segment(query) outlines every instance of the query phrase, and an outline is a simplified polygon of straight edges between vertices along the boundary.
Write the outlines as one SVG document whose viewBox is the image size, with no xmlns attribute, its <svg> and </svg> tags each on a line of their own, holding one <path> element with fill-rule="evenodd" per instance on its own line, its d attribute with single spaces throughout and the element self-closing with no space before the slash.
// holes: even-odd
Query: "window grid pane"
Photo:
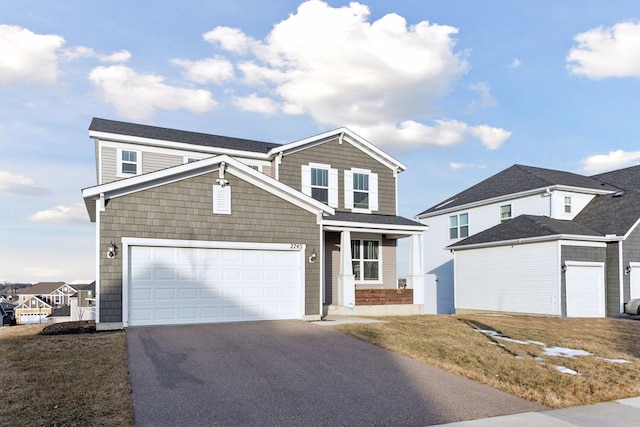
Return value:
<svg viewBox="0 0 640 427">
<path fill-rule="evenodd" d="M 311 185 L 321 187 L 328 187 L 328 170 L 324 169 L 312 168 L 311 171 Z"/>
<path fill-rule="evenodd" d="M 356 190 L 365 191 L 369 191 L 368 180 L 369 176 L 366 174 L 354 173 L 353 176 L 353 189 Z"/>
</svg>

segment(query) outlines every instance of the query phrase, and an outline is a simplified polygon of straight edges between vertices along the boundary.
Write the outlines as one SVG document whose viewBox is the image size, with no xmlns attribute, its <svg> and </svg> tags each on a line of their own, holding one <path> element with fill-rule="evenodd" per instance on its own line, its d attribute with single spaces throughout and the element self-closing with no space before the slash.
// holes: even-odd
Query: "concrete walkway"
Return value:
<svg viewBox="0 0 640 427">
<path fill-rule="evenodd" d="M 593 427 L 626 426 L 638 425 L 640 421 L 640 397 L 578 407 L 536 412 L 528 412 L 511 415 L 445 424 L 439 426 L 472 427 L 496 427 L 504 426 L 533 427 L 543 426 L 548 427 Z"/>
</svg>

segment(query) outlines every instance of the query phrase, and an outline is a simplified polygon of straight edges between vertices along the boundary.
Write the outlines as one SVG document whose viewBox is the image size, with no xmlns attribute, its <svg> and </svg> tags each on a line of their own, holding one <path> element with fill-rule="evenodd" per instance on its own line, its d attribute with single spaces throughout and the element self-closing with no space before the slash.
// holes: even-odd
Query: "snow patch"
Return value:
<svg viewBox="0 0 640 427">
<path fill-rule="evenodd" d="M 574 375 L 578 375 L 580 374 L 576 371 L 562 366 L 556 366 L 556 369 L 560 372 L 565 374 Z"/>
</svg>

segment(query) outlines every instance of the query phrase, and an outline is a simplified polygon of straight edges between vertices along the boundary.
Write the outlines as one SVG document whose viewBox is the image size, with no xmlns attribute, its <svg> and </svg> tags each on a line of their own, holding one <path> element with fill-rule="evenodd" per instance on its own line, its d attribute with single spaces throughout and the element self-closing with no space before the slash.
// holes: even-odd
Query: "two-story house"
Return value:
<svg viewBox="0 0 640 427">
<path fill-rule="evenodd" d="M 100 119 L 91 121 L 90 136 L 95 141 L 97 185 L 82 191 L 91 220 L 96 223 L 97 321 L 100 329 L 117 328 L 133 325 L 175 324 L 273 319 L 319 320 L 327 310 L 356 312 L 355 288 L 397 288 L 396 249 L 399 238 L 411 238 L 411 270 L 408 275 L 414 286 L 422 280 L 419 237 L 426 227 L 415 221 L 397 215 L 397 176 L 406 166 L 345 127 L 284 145 Z"/>
<path fill-rule="evenodd" d="M 637 226 L 640 217 L 639 168 L 631 168 L 591 177 L 560 171 L 515 165 L 419 214 L 418 218 L 430 227 L 424 238 L 425 272 L 436 276 L 437 283 L 438 313 L 490 311 L 577 317 L 591 317 L 618 316 L 622 311 L 624 302 L 640 283 L 640 263 Z"/>
</svg>

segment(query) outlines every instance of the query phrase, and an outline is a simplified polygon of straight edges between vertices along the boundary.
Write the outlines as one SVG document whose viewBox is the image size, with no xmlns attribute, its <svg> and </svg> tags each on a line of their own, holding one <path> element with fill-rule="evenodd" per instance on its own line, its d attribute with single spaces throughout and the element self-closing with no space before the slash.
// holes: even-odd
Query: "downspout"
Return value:
<svg viewBox="0 0 640 427">
<path fill-rule="evenodd" d="M 550 189 L 551 188 L 547 188 L 546 190 L 545 188 L 545 195 L 546 193 L 549 197 L 550 203 L 550 207 L 549 211 L 550 215 L 551 218 L 555 218 L 554 213 L 553 193 Z"/>
<path fill-rule="evenodd" d="M 624 313 L 624 278 L 623 255 L 623 249 L 622 240 L 618 241 L 619 261 L 619 267 L 618 265 L 619 272 L 619 276 L 620 298 L 620 313 Z"/>
<path fill-rule="evenodd" d="M 279 180 L 279 167 L 282 161 L 283 153 L 284 152 L 280 152 L 276 158 L 275 161 L 275 172 L 274 177 L 278 182 Z"/>
<path fill-rule="evenodd" d="M 105 202 L 104 193 L 101 193 L 95 204 L 96 214 L 96 241 L 95 278 L 96 283 L 95 286 L 95 299 L 96 303 L 95 308 L 96 312 L 95 319 L 96 324 L 100 324 L 100 317 L 101 295 L 100 289 L 101 259 L 101 246 L 100 242 L 101 232 L 100 228 L 101 226 L 101 212 L 105 212 Z"/>
<path fill-rule="evenodd" d="M 319 236 L 320 246 L 319 250 L 320 266 L 319 279 L 320 277 L 320 297 L 319 308 L 320 320 L 324 319 L 325 289 L 325 280 L 324 276 L 325 266 L 324 233 L 323 226 L 323 212 L 319 211 L 317 215 L 317 221 L 319 225 Z"/>
</svg>

